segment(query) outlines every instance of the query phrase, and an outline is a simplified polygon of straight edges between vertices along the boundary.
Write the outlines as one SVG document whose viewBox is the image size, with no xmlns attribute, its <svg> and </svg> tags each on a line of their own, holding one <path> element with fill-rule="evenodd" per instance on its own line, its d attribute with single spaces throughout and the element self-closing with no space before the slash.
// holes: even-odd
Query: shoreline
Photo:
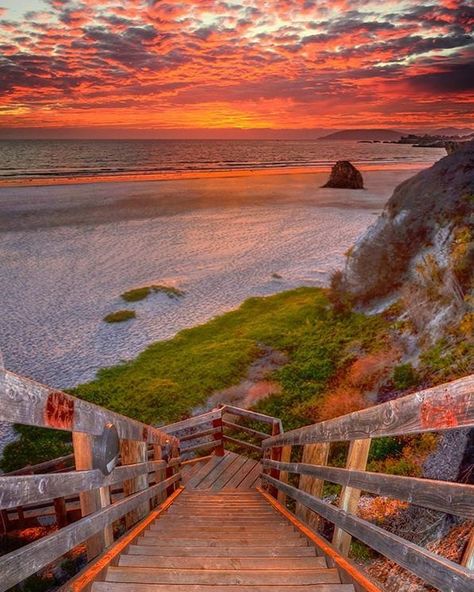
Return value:
<svg viewBox="0 0 474 592">
<path fill-rule="evenodd" d="M 115 175 L 99 175 L 42 178 L 14 179 L 8 180 L 0 179 L 0 188 L 41 187 L 77 185 L 108 183 L 126 183 L 151 182 L 200 179 L 253 177 L 276 176 L 323 173 L 331 171 L 332 166 L 328 165 L 306 167 L 276 167 L 261 169 L 244 169 L 234 170 L 230 169 L 219 171 L 204 171 L 148 173 L 119 174 Z M 397 162 L 395 163 L 371 163 L 356 165 L 358 169 L 364 172 L 373 171 L 400 171 L 419 170 L 430 167 L 433 163 L 423 162 Z"/>
</svg>

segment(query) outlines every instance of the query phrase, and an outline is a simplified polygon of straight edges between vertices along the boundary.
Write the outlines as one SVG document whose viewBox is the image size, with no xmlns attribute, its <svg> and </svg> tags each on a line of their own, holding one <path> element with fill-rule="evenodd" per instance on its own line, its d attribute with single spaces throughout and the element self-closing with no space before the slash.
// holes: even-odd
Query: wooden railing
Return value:
<svg viewBox="0 0 474 592">
<path fill-rule="evenodd" d="M 308 426 L 266 439 L 261 443 L 264 449 L 271 452 L 271 457 L 263 460 L 264 473 L 261 478 L 280 503 L 286 504 L 289 497 L 296 502 L 295 514 L 313 525 L 322 517 L 334 525 L 333 545 L 344 555 L 348 554 L 352 536 L 421 578 L 425 582 L 444 592 L 472 592 L 474 588 L 473 558 L 474 554 L 473 537 L 468 545 L 461 566 L 389 532 L 372 523 L 357 516 L 356 511 L 361 491 L 386 496 L 468 519 L 474 519 L 474 485 L 365 472 L 371 439 L 384 436 L 401 436 L 431 431 L 442 431 L 474 426 L 474 375 L 467 377 L 341 417 Z M 349 442 L 349 450 L 345 469 L 327 466 L 331 442 Z M 341 485 L 342 489 L 337 506 L 322 499 L 324 481 Z M 300 462 L 291 462 L 293 446 L 303 447 Z M 289 474 L 300 476 L 298 486 L 289 484 Z"/>
<path fill-rule="evenodd" d="M 165 426 L 160 429 L 179 438 L 181 445 L 181 453 L 184 457 L 187 453 L 214 450 L 216 455 L 223 455 L 226 442 L 239 450 L 261 456 L 263 452 L 261 442 L 271 436 L 275 436 L 283 433 L 281 420 L 267 415 L 229 405 L 222 405 L 207 413 Z M 252 425 L 260 428 L 251 427 L 242 422 L 248 422 Z M 246 441 L 241 438 L 247 436 Z M 236 433 L 240 438 L 235 437 Z M 269 431 L 260 431 L 265 429 Z"/>
<path fill-rule="evenodd" d="M 9 422 L 68 431 L 72 433 L 75 470 L 72 469 L 71 457 L 65 457 L 66 472 L 45 472 L 58 467 L 50 461 L 0 478 L 0 507 L 3 517 L 12 510 L 24 516 L 33 507 L 54 503 L 57 530 L 31 543 L 0 557 L 0 592 L 5 591 L 64 555 L 79 545 L 85 543 L 89 560 L 103 552 L 119 534 L 119 520 L 125 529 L 129 529 L 174 491 L 180 480 L 179 440 L 170 434 L 22 377 L 0 368 L 0 420 Z M 69 524 L 67 504 L 72 498 L 79 501 L 81 519 Z M 112 486 L 120 486 L 120 495 L 111 496 Z"/>
</svg>

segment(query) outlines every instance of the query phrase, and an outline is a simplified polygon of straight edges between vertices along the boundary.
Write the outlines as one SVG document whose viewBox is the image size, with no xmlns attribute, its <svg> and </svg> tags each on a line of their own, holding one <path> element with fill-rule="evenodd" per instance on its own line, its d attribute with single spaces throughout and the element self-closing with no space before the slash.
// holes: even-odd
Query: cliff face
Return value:
<svg viewBox="0 0 474 592">
<path fill-rule="evenodd" d="M 395 190 L 378 220 L 356 244 L 347 259 L 343 279 L 345 288 L 358 302 L 363 303 L 386 296 L 420 273 L 424 258 L 429 257 L 439 269 L 441 274 L 448 270 L 454 273 L 452 280 L 459 283 L 462 291 L 468 290 L 474 264 L 473 232 L 474 224 L 474 140 L 420 173 L 400 184 Z M 452 260 L 460 232 L 464 232 L 464 260 L 460 263 Z M 455 278 L 457 264 L 468 268 L 462 270 L 462 277 Z"/>
</svg>

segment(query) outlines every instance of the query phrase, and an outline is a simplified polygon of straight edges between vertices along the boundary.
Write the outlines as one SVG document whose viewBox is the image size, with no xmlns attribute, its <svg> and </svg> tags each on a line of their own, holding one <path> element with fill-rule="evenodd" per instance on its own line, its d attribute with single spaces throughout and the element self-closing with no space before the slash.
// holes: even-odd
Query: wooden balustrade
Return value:
<svg viewBox="0 0 474 592">
<path fill-rule="evenodd" d="M 431 431 L 438 432 L 474 426 L 474 375 L 337 418 L 274 436 L 262 441 L 264 452 L 262 480 L 282 504 L 288 497 L 296 502 L 296 514 L 315 527 L 321 517 L 334 524 L 333 546 L 344 555 L 348 554 L 352 536 L 421 578 L 427 583 L 442 591 L 465 592 L 474 590 L 474 574 L 472 570 L 474 550 L 474 534 L 467 545 L 461 566 L 397 536 L 356 515 L 359 498 L 361 491 L 389 497 L 468 519 L 474 518 L 474 485 L 374 473 L 365 471 L 372 437 L 401 436 Z M 349 442 L 349 451 L 345 468 L 327 466 L 331 442 Z M 342 490 L 336 506 L 321 498 L 324 481 L 342 485 Z M 291 462 L 291 449 L 295 446 L 303 446 L 302 462 Z M 288 485 L 288 474 L 299 475 L 299 486 Z M 271 453 L 282 448 L 286 460 L 276 460 Z"/>
<path fill-rule="evenodd" d="M 163 431 L 19 376 L 0 368 L 0 420 L 68 431 L 72 433 L 74 454 L 17 471 L 13 474 L 0 477 L 0 506 L 4 531 L 8 529 L 10 513 L 16 513 L 18 526 L 25 524 L 30 510 L 36 508 L 40 515 L 51 511 L 55 513 L 58 530 L 27 545 L 0 557 L 0 592 L 5 591 L 59 558 L 80 544 L 86 543 L 88 560 L 94 558 L 114 542 L 114 523 L 124 518 L 127 529 L 144 517 L 156 503 L 174 491 L 180 480 L 179 465 L 179 439 Z M 107 429 L 112 428 L 118 437 L 120 453 L 112 448 L 97 467 L 99 453 L 95 447 Z M 79 497 L 81 518 L 69 525 L 68 501 Z M 111 498 L 111 485 L 122 485 L 122 499 Z M 167 462 L 161 459 L 162 446 L 168 446 L 172 456 Z M 152 446 L 152 458 L 148 459 L 147 445 Z M 121 466 L 113 467 L 120 457 Z"/>
</svg>

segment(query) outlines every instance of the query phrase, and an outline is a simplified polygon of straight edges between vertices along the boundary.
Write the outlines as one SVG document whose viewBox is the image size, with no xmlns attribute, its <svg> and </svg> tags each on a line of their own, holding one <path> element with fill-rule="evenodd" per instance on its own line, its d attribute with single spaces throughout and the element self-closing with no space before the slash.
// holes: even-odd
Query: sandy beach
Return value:
<svg viewBox="0 0 474 592">
<path fill-rule="evenodd" d="M 290 175 L 288 169 L 256 172 L 249 171 L 233 172 L 228 175 L 218 174 L 202 174 L 196 177 L 140 181 L 128 178 L 121 182 L 100 182 L 62 184 L 65 179 L 56 179 L 56 184 L 45 184 L 38 187 L 24 183 L 15 187 L 0 187 L 0 231 L 28 230 L 58 226 L 84 224 L 103 224 L 173 215 L 184 212 L 218 206 L 223 207 L 265 206 L 272 203 L 297 205 L 303 203 L 323 207 L 339 207 L 351 209 L 380 209 L 398 183 L 416 173 L 419 168 L 412 164 L 401 167 L 373 165 L 362 169 L 366 180 L 366 189 L 361 191 L 321 189 L 328 176 L 328 171 L 309 172 L 306 168 Z"/>
</svg>

